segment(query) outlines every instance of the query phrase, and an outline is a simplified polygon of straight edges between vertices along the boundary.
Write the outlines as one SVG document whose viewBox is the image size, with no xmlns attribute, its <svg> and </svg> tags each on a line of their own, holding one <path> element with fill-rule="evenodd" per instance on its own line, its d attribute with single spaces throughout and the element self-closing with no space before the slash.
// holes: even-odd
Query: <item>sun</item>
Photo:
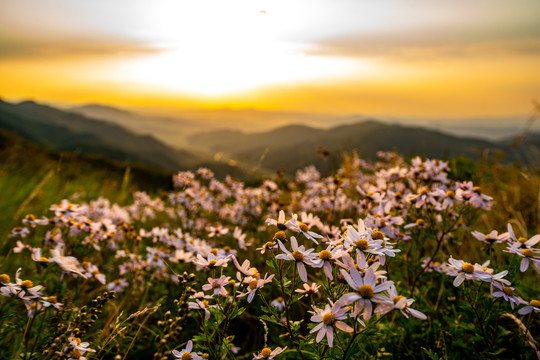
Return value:
<svg viewBox="0 0 540 360">
<path fill-rule="evenodd" d="M 214 2 L 212 8 L 195 3 L 186 8 L 186 3 L 180 3 L 164 12 L 162 6 L 151 9 L 145 8 L 144 20 L 152 24 L 153 31 L 145 35 L 147 39 L 158 51 L 129 59 L 119 64 L 109 73 L 118 80 L 185 94 L 208 96 L 220 96 L 247 91 L 261 86 L 315 79 L 321 79 L 350 74 L 352 68 L 359 65 L 351 60 L 309 55 L 309 49 L 298 43 L 285 39 L 280 32 L 280 24 L 287 23 L 283 17 L 291 13 L 272 5 L 267 9 L 261 9 L 260 4 L 249 2 L 238 4 L 227 2 Z"/>
</svg>

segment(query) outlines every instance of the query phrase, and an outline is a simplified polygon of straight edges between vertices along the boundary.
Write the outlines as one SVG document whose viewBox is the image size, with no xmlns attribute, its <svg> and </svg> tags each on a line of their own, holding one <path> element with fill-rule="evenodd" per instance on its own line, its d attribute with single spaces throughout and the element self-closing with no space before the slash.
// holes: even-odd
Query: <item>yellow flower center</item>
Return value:
<svg viewBox="0 0 540 360">
<path fill-rule="evenodd" d="M 327 326 L 331 326 L 335 323 L 336 319 L 335 315 L 331 313 L 325 313 L 322 318 L 322 322 Z"/>
<path fill-rule="evenodd" d="M 205 299 L 200 302 L 205 306 L 203 307 L 209 307 L 209 304 L 207 300 Z"/>
<path fill-rule="evenodd" d="M 278 240 L 282 241 L 286 239 L 286 235 L 284 231 L 280 230 L 275 233 L 273 238 L 274 240 Z"/>
<path fill-rule="evenodd" d="M 416 225 L 419 226 L 423 226 L 425 223 L 426 222 L 422 219 L 418 219 L 416 222 Z"/>
<path fill-rule="evenodd" d="M 332 255 L 330 251 L 326 250 L 322 250 L 319 254 L 319 259 L 324 260 L 328 260 L 332 258 Z"/>
<path fill-rule="evenodd" d="M 0 282 L 3 283 L 9 283 L 10 281 L 10 276 L 6 274 L 0 274 Z"/>
<path fill-rule="evenodd" d="M 377 230 L 373 232 L 372 237 L 372 238 L 376 240 L 380 240 L 384 239 L 384 235 L 381 231 Z"/>
<path fill-rule="evenodd" d="M 50 296 L 46 298 L 46 301 L 51 302 L 49 303 L 56 304 L 57 302 L 57 297 L 55 296 Z"/>
<path fill-rule="evenodd" d="M 300 222 L 298 226 L 302 232 L 307 232 L 309 231 L 309 227 L 305 224 L 306 223 Z"/>
<path fill-rule="evenodd" d="M 181 359 L 182 360 L 188 360 L 192 359 L 192 357 L 190 353 L 188 352 L 186 352 L 182 354 Z"/>
<path fill-rule="evenodd" d="M 509 287 L 503 287 L 502 290 L 506 295 L 510 296 L 514 296 L 514 291 Z"/>
<path fill-rule="evenodd" d="M 285 300 L 281 297 L 279 297 L 275 299 L 277 300 L 275 301 L 279 302 L 283 302 Z"/>
<path fill-rule="evenodd" d="M 531 305 L 535 307 L 540 307 L 540 301 L 538 300 L 531 300 L 530 302 L 530 306 Z"/>
<path fill-rule="evenodd" d="M 81 339 L 77 337 L 73 337 L 72 340 L 72 341 L 76 341 L 79 346 L 81 343 Z"/>
<path fill-rule="evenodd" d="M 292 253 L 293 258 L 297 261 L 303 261 L 304 259 L 304 255 L 298 250 L 294 250 Z"/>
<path fill-rule="evenodd" d="M 421 189 L 418 193 L 418 195 L 423 196 L 421 195 L 426 195 L 430 192 L 426 189 Z"/>
<path fill-rule="evenodd" d="M 267 249 L 269 249 L 274 246 L 274 243 L 272 242 L 269 242 L 265 243 L 264 247 Z"/>
<path fill-rule="evenodd" d="M 34 285 L 32 281 L 30 280 L 24 280 L 23 282 L 22 280 L 21 286 L 25 288 L 32 288 Z"/>
<path fill-rule="evenodd" d="M 258 285 L 258 281 L 256 280 L 252 280 L 249 284 L 249 289 L 252 290 L 256 289 Z"/>
<path fill-rule="evenodd" d="M 228 281 L 229 285 L 234 286 L 236 285 L 236 281 L 233 279 L 232 279 Z"/>
<path fill-rule="evenodd" d="M 209 267 L 212 267 L 216 265 L 217 261 L 214 259 L 212 260 L 210 260 L 209 263 Z"/>
<path fill-rule="evenodd" d="M 49 260 L 45 257 L 43 255 L 40 259 L 41 262 L 46 262 Z"/>
<path fill-rule="evenodd" d="M 533 251 L 530 249 L 526 248 L 521 250 L 521 254 L 527 257 L 533 257 L 534 255 Z"/>
<path fill-rule="evenodd" d="M 481 188 L 479 186 L 475 186 L 474 188 L 473 186 L 473 192 L 477 193 L 478 194 L 482 193 L 481 192 Z"/>
<path fill-rule="evenodd" d="M 226 247 L 223 247 L 223 250 L 226 252 L 228 252 L 232 249 L 228 246 L 224 246 Z"/>
<path fill-rule="evenodd" d="M 261 352 L 260 353 L 261 356 L 265 357 L 269 357 L 271 354 L 272 350 L 269 348 L 263 348 Z"/>
<path fill-rule="evenodd" d="M 451 190 L 450 190 L 446 192 L 446 197 L 453 198 L 455 197 L 455 192 Z"/>
<path fill-rule="evenodd" d="M 520 237 L 516 240 L 521 243 L 524 243 L 529 240 L 524 237 Z"/>
<path fill-rule="evenodd" d="M 211 249 L 210 253 L 211 253 L 216 256 L 218 255 L 218 250 L 214 248 L 212 249 Z"/>
<path fill-rule="evenodd" d="M 367 240 L 365 239 L 360 239 L 355 242 L 356 247 L 363 251 L 368 249 L 369 245 Z"/>
<path fill-rule="evenodd" d="M 220 283 L 216 281 L 217 282 L 213 282 L 212 286 L 213 288 L 217 288 L 221 287 Z"/>
<path fill-rule="evenodd" d="M 360 295 L 364 298 L 369 299 L 373 298 L 374 294 L 374 291 L 370 284 L 364 284 L 366 285 L 362 285 L 359 290 Z"/>
<path fill-rule="evenodd" d="M 202 356 L 204 359 L 209 359 L 210 355 L 207 353 L 203 353 Z"/>
<path fill-rule="evenodd" d="M 395 304 L 397 304 L 400 300 L 404 298 L 404 296 L 400 295 L 399 295 L 393 298 L 394 305 Z"/>
<path fill-rule="evenodd" d="M 462 266 L 463 273 L 464 272 L 470 274 L 474 273 L 474 266 L 472 264 L 465 262 Z"/>
<path fill-rule="evenodd" d="M 73 349 L 72 354 L 75 358 L 80 358 L 82 356 L 78 349 Z"/>
</svg>

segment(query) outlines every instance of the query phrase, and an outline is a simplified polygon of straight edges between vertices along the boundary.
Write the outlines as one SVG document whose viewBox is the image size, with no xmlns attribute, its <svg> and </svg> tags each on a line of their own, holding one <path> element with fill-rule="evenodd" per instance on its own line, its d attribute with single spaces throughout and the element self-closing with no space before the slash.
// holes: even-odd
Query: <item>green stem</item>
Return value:
<svg viewBox="0 0 540 360">
<path fill-rule="evenodd" d="M 352 344 L 357 336 L 360 335 L 369 329 L 368 325 L 363 329 L 362 330 L 357 332 L 356 329 L 356 325 L 358 318 L 359 315 L 357 315 L 354 320 L 354 329 L 355 329 L 353 334 L 343 353 L 342 360 L 346 359 L 347 352 L 348 352 Z M 377 320 L 370 324 L 370 325 L 374 325 L 376 324 L 384 318 L 388 313 L 386 313 L 377 319 Z"/>
<path fill-rule="evenodd" d="M 290 325 L 289 304 L 288 304 L 284 285 L 283 280 L 282 271 L 282 267 L 283 261 L 278 268 L 278 272 L 281 290 L 283 299 L 284 299 L 285 304 L 286 326 L 288 332 L 294 345 L 298 351 L 299 354 L 302 359 L 305 360 L 305 358 L 293 332 Z"/>
</svg>

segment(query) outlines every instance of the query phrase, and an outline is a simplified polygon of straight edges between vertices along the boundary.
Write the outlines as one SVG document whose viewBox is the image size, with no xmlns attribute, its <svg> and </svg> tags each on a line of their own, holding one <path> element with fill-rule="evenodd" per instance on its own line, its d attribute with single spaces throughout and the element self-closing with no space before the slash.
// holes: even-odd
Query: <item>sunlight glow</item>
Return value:
<svg viewBox="0 0 540 360">
<path fill-rule="evenodd" d="M 222 47 L 218 44 L 214 47 L 202 47 L 170 51 L 136 60 L 130 61 L 112 73 L 121 78 L 125 77 L 125 81 L 134 81 L 140 85 L 151 85 L 168 90 L 206 96 L 218 96 L 252 89 L 259 86 L 314 79 L 321 79 L 338 76 L 343 76 L 351 72 L 352 67 L 360 67 L 350 60 L 315 57 L 310 57 L 287 50 L 283 47 L 247 48 L 241 44 L 228 44 Z"/>
<path fill-rule="evenodd" d="M 290 12 L 275 6 L 283 3 L 276 4 L 259 2 L 240 2 L 236 3 L 208 2 L 196 3 L 171 2 L 168 7 L 145 8 L 145 21 L 153 25 L 152 32 L 139 35 L 148 37 L 148 41 L 164 51 L 160 53 L 137 57 L 110 72 L 124 81 L 150 85 L 167 90 L 202 96 L 217 96 L 246 91 L 260 86 L 307 80 L 322 80 L 332 77 L 344 76 L 366 68 L 366 64 L 357 60 L 309 55 L 305 44 L 281 40 L 280 24 L 291 24 Z"/>
</svg>

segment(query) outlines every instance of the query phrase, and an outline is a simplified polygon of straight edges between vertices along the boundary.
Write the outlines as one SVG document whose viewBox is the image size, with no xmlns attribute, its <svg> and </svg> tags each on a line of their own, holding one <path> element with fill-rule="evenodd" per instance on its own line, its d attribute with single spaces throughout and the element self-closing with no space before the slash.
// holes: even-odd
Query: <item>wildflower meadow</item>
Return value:
<svg viewBox="0 0 540 360">
<path fill-rule="evenodd" d="M 355 154 L 347 155 L 337 171 L 325 177 L 313 166 L 299 170 L 293 180 L 279 176 L 245 184 L 230 177 L 220 180 L 207 168 L 174 174 L 172 191 L 136 192 L 122 204 L 101 196 L 88 201 L 71 198 L 44 205 L 44 213 L 22 214 L 2 247 L 0 267 L 0 359 L 305 359 L 540 359 L 540 234 L 530 219 L 538 218 L 538 188 L 529 199 L 509 208 L 510 200 L 500 196 L 499 189 L 472 182 L 474 174 L 457 175 L 450 162 L 417 157 L 407 161 L 396 153 L 380 153 L 377 161 L 365 161 Z M 519 209 L 520 204 L 532 209 L 530 214 Z M 486 179 L 487 184 L 501 179 Z"/>
</svg>

